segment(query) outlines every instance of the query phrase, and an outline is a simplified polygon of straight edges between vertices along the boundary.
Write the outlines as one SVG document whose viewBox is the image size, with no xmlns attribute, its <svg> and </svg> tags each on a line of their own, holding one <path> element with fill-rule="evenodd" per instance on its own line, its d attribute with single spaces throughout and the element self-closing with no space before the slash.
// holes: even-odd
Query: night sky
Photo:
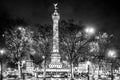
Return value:
<svg viewBox="0 0 120 80">
<path fill-rule="evenodd" d="M 0 15 L 5 12 L 9 13 L 11 18 L 14 18 L 19 17 L 23 18 L 30 24 L 52 24 L 51 15 L 53 12 L 53 4 L 54 2 L 58 2 L 59 12 L 61 16 L 61 19 L 73 19 L 77 21 L 79 20 L 83 22 L 86 25 L 91 25 L 101 30 L 105 30 L 111 32 L 119 32 L 120 28 L 119 26 L 120 16 L 119 10 L 120 4 L 117 0 L 111 0 L 113 1 L 107 0 L 72 0 L 1 0 L 0 3 Z"/>
</svg>

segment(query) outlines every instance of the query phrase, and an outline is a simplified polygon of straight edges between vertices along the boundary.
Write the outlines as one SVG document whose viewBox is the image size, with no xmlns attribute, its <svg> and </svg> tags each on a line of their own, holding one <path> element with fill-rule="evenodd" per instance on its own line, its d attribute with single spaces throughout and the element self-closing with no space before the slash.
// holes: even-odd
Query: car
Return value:
<svg viewBox="0 0 120 80">
<path fill-rule="evenodd" d="M 9 75 L 11 74 L 7 75 L 7 80 L 15 80 L 19 77 L 16 75 Z"/>
</svg>

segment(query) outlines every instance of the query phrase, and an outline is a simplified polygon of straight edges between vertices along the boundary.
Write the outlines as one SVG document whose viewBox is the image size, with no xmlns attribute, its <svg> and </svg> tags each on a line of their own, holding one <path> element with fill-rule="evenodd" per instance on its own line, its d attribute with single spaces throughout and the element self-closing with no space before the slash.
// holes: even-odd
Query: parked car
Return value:
<svg viewBox="0 0 120 80">
<path fill-rule="evenodd" d="M 18 75 L 9 75 L 11 74 L 7 75 L 7 80 L 16 80 L 18 77 Z"/>
</svg>

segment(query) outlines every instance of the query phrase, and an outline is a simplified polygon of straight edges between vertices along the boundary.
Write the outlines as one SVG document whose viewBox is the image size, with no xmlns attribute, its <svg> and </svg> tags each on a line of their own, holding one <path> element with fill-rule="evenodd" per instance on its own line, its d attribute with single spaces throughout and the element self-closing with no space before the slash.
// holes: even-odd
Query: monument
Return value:
<svg viewBox="0 0 120 80">
<path fill-rule="evenodd" d="M 60 60 L 61 60 L 61 57 L 59 53 L 59 31 L 58 24 L 59 26 L 60 15 L 57 11 L 58 7 L 57 9 L 57 4 L 54 4 L 55 11 L 54 12 L 52 15 L 53 25 L 53 47 L 51 57 L 51 63 L 49 64 L 49 68 L 62 68 L 62 64 Z"/>
<path fill-rule="evenodd" d="M 49 79 L 50 80 L 52 79 L 53 80 L 64 78 L 65 79 L 61 79 L 63 80 L 68 78 L 70 72 L 70 68 L 66 67 L 69 66 L 65 64 L 64 61 L 61 60 L 61 56 L 59 50 L 59 26 L 60 14 L 58 13 L 58 9 L 57 5 L 59 4 L 54 4 L 54 13 L 52 14 L 53 26 L 53 36 L 52 49 L 50 59 L 51 60 L 46 62 L 49 62 L 45 65 L 47 66 L 44 66 L 41 70 L 41 72 L 43 72 L 45 76 L 44 77 Z"/>
<path fill-rule="evenodd" d="M 54 13 L 52 14 L 53 26 L 53 36 L 52 47 L 50 59 L 47 59 L 45 62 L 45 59 L 41 65 L 42 67 L 41 69 L 36 71 L 36 76 L 42 78 L 42 79 L 51 80 L 59 80 L 57 79 L 61 80 L 62 77 L 62 80 L 68 79 L 68 77 L 70 73 L 70 67 L 67 66 L 69 65 L 64 62 L 66 61 L 61 60 L 61 56 L 59 50 L 59 26 L 60 14 L 58 13 L 58 9 L 57 5 L 59 4 L 54 4 Z"/>
</svg>

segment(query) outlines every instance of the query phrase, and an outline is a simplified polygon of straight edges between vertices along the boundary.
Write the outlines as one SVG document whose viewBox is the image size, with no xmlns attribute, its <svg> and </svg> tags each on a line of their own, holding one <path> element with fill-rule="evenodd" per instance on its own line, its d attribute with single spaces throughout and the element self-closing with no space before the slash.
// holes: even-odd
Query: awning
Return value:
<svg viewBox="0 0 120 80">
<path fill-rule="evenodd" d="M 72 70 L 68 69 L 46 69 L 47 72 L 70 72 Z M 40 69 L 40 71 L 44 72 L 44 69 Z M 39 72 L 39 71 L 38 70 L 38 72 Z"/>
</svg>

